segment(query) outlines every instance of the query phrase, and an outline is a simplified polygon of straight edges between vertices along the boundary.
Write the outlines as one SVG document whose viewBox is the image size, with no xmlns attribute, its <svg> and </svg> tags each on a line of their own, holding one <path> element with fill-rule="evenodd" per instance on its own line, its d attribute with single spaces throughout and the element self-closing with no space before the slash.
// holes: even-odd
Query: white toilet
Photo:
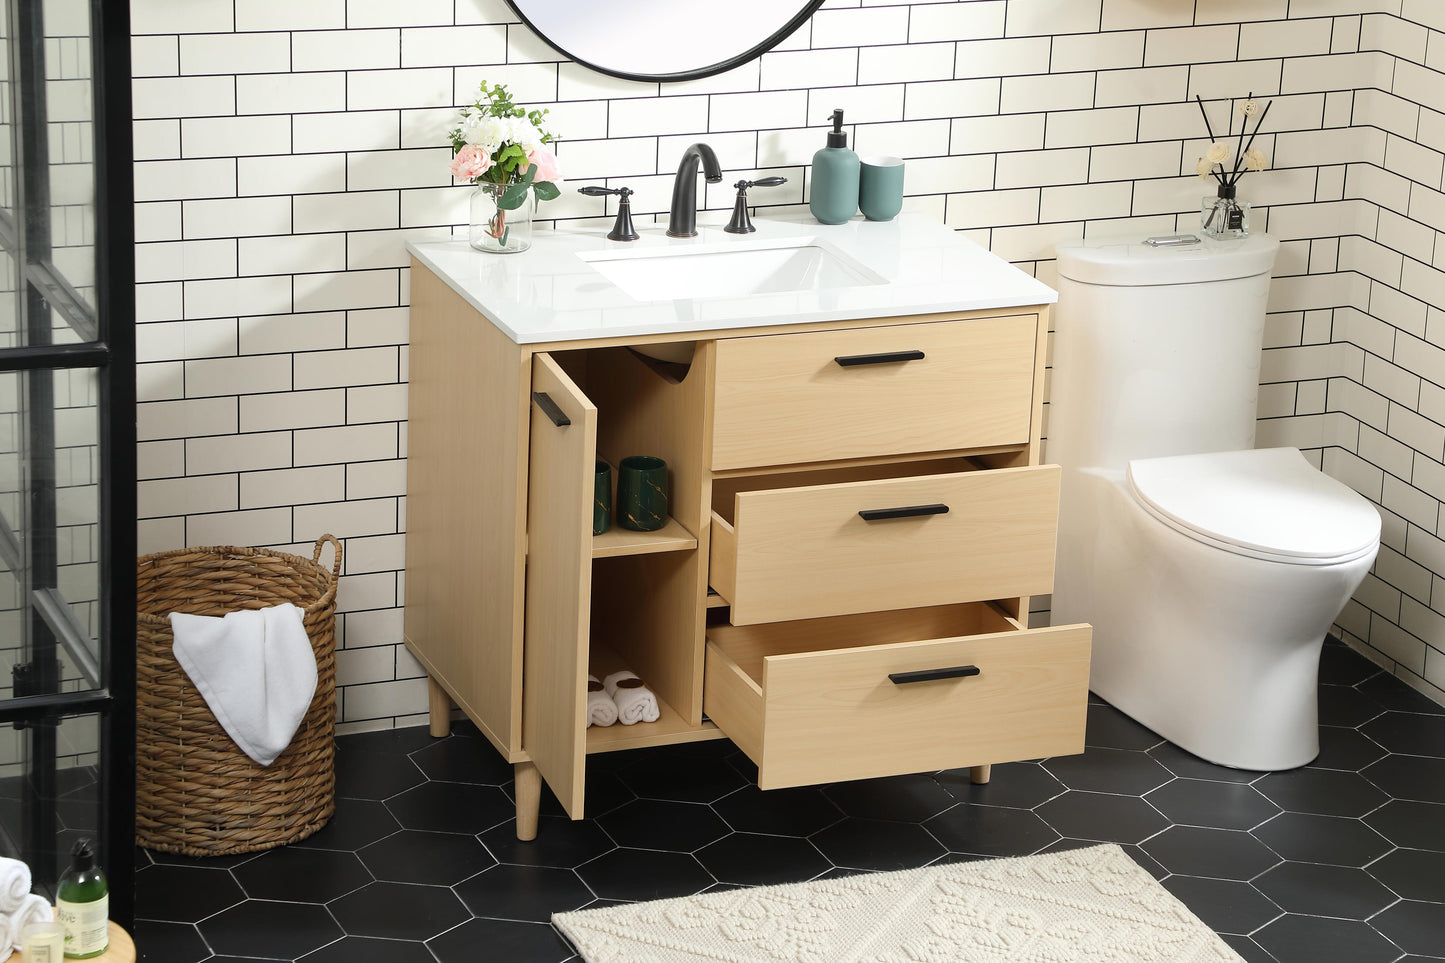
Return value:
<svg viewBox="0 0 1445 963">
<path fill-rule="evenodd" d="M 1379 546 L 1381 517 L 1367 499 L 1317 470 L 1295 449 L 1253 449 L 1262 337 L 1270 275 L 1278 244 L 1267 236 L 1154 245 L 1143 239 L 1094 240 L 1060 246 L 1047 458 L 1063 467 L 1053 623 L 1091 622 L 1094 627 L 1090 688 L 1103 698 L 1173 743 L 1211 762 L 1244 769 L 1277 770 L 1302 766 L 1318 754 L 1316 698 L 1319 655 L 1327 630 L 1370 568 Z"/>
</svg>

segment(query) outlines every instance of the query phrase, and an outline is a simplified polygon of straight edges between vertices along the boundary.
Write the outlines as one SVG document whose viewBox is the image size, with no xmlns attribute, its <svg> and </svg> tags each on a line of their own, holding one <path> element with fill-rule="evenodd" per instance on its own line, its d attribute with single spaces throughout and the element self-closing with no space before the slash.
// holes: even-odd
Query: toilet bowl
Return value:
<svg viewBox="0 0 1445 963">
<path fill-rule="evenodd" d="M 1321 645 L 1333 621 L 1371 567 L 1379 546 L 1380 516 L 1367 499 L 1314 468 L 1296 448 L 1253 449 L 1259 359 L 1270 268 L 1277 245 L 1269 238 L 1228 242 L 1201 241 L 1178 249 L 1152 249 L 1135 239 L 1062 246 L 1047 457 L 1063 468 L 1053 620 L 1095 625 L 1090 685 L 1097 694 L 1173 743 L 1213 763 L 1251 770 L 1277 770 L 1301 766 L 1318 755 L 1317 674 Z"/>
</svg>

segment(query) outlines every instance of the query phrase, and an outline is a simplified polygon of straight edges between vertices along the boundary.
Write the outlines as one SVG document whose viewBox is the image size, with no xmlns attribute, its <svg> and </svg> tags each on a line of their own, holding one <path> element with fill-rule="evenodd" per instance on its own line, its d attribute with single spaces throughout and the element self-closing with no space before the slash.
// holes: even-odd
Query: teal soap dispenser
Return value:
<svg viewBox="0 0 1445 963">
<path fill-rule="evenodd" d="M 826 147 L 816 152 L 812 162 L 811 191 L 809 205 L 812 213 L 822 224 L 840 224 L 849 220 L 856 213 L 859 195 L 860 164 L 856 153 L 847 147 L 847 136 L 843 129 L 843 109 L 834 109 L 831 118 L 834 129 L 828 133 Z"/>
</svg>

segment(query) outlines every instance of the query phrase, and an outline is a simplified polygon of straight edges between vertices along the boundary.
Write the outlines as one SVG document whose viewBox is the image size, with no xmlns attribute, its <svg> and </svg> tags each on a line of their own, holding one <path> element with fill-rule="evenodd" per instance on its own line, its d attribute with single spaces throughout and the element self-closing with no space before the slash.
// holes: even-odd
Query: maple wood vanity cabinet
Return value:
<svg viewBox="0 0 1445 963">
<path fill-rule="evenodd" d="M 820 305 L 822 294 L 643 305 L 597 280 L 579 254 L 615 244 L 587 231 L 546 236 L 524 258 L 552 248 L 543 263 L 471 253 L 462 242 L 412 244 L 405 642 L 429 673 L 431 732 L 443 736 L 458 706 L 516 768 L 517 836 L 533 838 L 543 778 L 572 818 L 585 815 L 585 759 L 592 753 L 727 737 L 754 760 L 764 789 L 968 766 L 984 782 L 991 763 L 1080 752 L 1084 746 L 1090 627 L 1027 628 L 1028 596 L 1051 592 L 1060 471 L 1039 459 L 1049 289 L 928 221 L 917 229 L 963 277 L 956 291 L 918 295 L 903 271 L 872 302 Z M 669 464 L 670 517 L 661 531 L 590 534 L 594 460 L 655 454 Z M 658 722 L 588 728 L 585 679 L 627 667 L 659 697 Z M 868 223 L 791 226 L 848 247 Z M 648 345 L 695 341 L 688 363 L 657 361 Z"/>
</svg>

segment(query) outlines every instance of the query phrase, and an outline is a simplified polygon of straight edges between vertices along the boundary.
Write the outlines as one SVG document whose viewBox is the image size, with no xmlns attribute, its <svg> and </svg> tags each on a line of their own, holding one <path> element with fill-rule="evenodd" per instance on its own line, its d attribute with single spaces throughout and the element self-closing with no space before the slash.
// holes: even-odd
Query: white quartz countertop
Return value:
<svg viewBox="0 0 1445 963">
<path fill-rule="evenodd" d="M 629 243 L 607 240 L 608 225 L 536 230 L 531 249 L 516 255 L 475 252 L 465 241 L 407 242 L 409 252 L 518 344 L 638 336 L 689 335 L 719 329 L 991 309 L 1055 303 L 1057 292 L 926 215 L 904 214 L 889 222 L 869 222 L 860 216 L 842 225 L 824 226 L 807 214 L 755 218 L 756 234 L 734 235 L 721 230 L 728 212 L 699 214 L 699 237 L 687 239 L 667 238 L 663 224 L 639 227 L 640 239 Z M 604 276 L 586 259 L 607 252 L 641 252 L 649 250 L 724 250 L 727 245 L 758 245 L 785 239 L 812 239 L 843 253 L 876 274 L 875 284 L 727 297 L 706 297 L 648 301 L 634 298 Z"/>
</svg>

